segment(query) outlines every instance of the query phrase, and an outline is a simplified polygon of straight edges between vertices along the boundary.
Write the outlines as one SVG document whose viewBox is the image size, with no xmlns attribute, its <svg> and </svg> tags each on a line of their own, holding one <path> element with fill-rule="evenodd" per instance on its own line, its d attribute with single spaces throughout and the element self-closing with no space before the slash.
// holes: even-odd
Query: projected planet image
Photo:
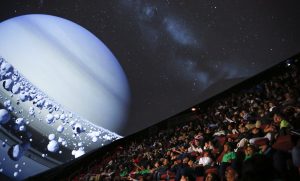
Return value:
<svg viewBox="0 0 300 181">
<path fill-rule="evenodd" d="M 0 141 L 2 145 L 0 152 L 0 172 L 15 179 L 20 180 L 81 156 L 88 152 L 122 137 L 118 133 L 126 121 L 130 99 L 129 86 L 124 71 L 110 50 L 96 37 L 86 29 L 70 21 L 58 17 L 47 15 L 26 15 L 6 20 L 0 24 L 0 78 L 1 82 L 0 95 Z"/>
</svg>

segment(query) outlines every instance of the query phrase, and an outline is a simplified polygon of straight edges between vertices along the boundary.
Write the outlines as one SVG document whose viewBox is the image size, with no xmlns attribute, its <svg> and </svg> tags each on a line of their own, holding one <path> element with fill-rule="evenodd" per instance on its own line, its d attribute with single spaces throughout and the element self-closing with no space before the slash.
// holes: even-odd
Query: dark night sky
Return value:
<svg viewBox="0 0 300 181">
<path fill-rule="evenodd" d="M 243 1 L 238 0 L 228 1 L 179 1 L 166 0 L 162 1 L 125 1 L 75 0 L 69 1 L 55 0 L 25 1 L 12 1 L 1 1 L 0 10 L 0 21 L 20 15 L 36 13 L 49 14 L 68 19 L 84 27 L 94 34 L 109 47 L 124 69 L 130 84 L 132 99 L 131 109 L 127 124 L 122 131 L 121 135 L 127 135 L 158 122 L 184 110 L 225 89 L 244 78 L 251 76 L 299 52 L 300 48 L 300 1 L 259 1 L 255 0 Z"/>
</svg>

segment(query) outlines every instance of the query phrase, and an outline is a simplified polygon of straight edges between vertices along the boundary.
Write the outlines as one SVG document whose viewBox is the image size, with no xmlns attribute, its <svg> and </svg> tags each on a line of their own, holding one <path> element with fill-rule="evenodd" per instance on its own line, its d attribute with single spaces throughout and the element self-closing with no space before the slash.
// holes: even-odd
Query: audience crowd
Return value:
<svg viewBox="0 0 300 181">
<path fill-rule="evenodd" d="M 160 131 L 155 135 L 145 138 L 136 139 L 127 145 L 120 145 L 114 153 L 109 153 L 89 170 L 89 173 L 85 175 L 88 180 L 173 180 L 177 181 L 196 180 L 203 180 L 207 181 L 222 180 L 232 181 L 239 180 L 300 180 L 300 141 L 299 136 L 300 120 L 300 78 L 298 65 L 294 64 L 284 67 L 275 75 L 246 90 L 240 90 L 218 100 L 205 107 L 201 107 L 194 112 L 198 117 L 197 121 L 188 122 L 174 128 Z"/>
</svg>

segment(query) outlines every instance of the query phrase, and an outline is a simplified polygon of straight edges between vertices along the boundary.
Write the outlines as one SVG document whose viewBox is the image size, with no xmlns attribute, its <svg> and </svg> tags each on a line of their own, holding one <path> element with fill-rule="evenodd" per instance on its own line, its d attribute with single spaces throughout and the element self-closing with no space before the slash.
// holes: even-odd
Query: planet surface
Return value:
<svg viewBox="0 0 300 181">
<path fill-rule="evenodd" d="M 97 125 L 118 133 L 119 129 L 122 127 L 127 116 L 129 101 L 129 89 L 127 80 L 123 70 L 117 60 L 107 47 L 95 36 L 87 30 L 80 26 L 68 20 L 54 16 L 33 14 L 16 17 L 5 21 L 0 24 L 0 56 L 4 57 L 15 68 L 31 82 L 47 95 L 65 107 Z"/>
<path fill-rule="evenodd" d="M 28 177 L 79 157 L 92 150 L 109 143 L 122 137 L 118 134 L 121 127 L 125 124 L 130 102 L 129 86 L 124 72 L 117 60 L 108 48 L 94 35 L 82 27 L 70 21 L 55 16 L 34 14 L 16 17 L 0 23 L 0 142 L 2 146 L 0 150 L 2 156 L 0 160 L 0 171 L 6 175 L 17 180 L 22 180 Z"/>
</svg>

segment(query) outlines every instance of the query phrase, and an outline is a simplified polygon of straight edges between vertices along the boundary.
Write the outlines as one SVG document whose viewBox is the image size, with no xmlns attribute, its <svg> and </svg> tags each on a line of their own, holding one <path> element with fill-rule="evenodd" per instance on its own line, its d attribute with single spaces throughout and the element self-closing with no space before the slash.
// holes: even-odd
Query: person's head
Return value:
<svg viewBox="0 0 300 181">
<path fill-rule="evenodd" d="M 268 104 L 269 107 L 271 108 L 275 106 L 275 105 L 271 100 Z"/>
<path fill-rule="evenodd" d="M 264 117 L 265 115 L 265 110 L 264 109 L 260 109 L 258 110 L 258 114 L 260 117 Z"/>
<path fill-rule="evenodd" d="M 182 175 L 180 179 L 180 181 L 189 181 L 189 178 L 186 176 Z"/>
<path fill-rule="evenodd" d="M 245 118 L 245 117 L 247 114 L 248 113 L 244 110 L 242 110 L 239 115 L 240 115 L 241 118 Z"/>
<path fill-rule="evenodd" d="M 140 167 L 143 171 L 145 168 L 146 167 L 142 164 L 141 163 Z"/>
<path fill-rule="evenodd" d="M 192 161 L 194 160 L 189 160 L 188 163 L 189 167 L 193 167 L 194 162 Z"/>
<path fill-rule="evenodd" d="M 259 120 L 257 120 L 255 124 L 256 129 L 257 128 L 260 128 L 261 126 L 261 121 Z"/>
<path fill-rule="evenodd" d="M 177 157 L 174 163 L 176 162 L 178 164 L 182 163 L 182 162 L 181 158 Z"/>
<path fill-rule="evenodd" d="M 207 147 L 209 146 L 207 141 L 206 143 L 205 141 L 204 146 Z"/>
<path fill-rule="evenodd" d="M 196 138 L 194 142 L 195 146 L 199 146 L 200 145 L 200 141 L 197 139 Z"/>
<path fill-rule="evenodd" d="M 177 160 L 179 155 L 175 153 L 172 153 L 171 160 Z"/>
<path fill-rule="evenodd" d="M 169 164 L 169 160 L 168 159 L 164 159 L 163 162 L 164 167 L 165 166 Z"/>
<path fill-rule="evenodd" d="M 169 149 L 166 153 L 167 156 L 171 155 L 171 151 Z"/>
<path fill-rule="evenodd" d="M 150 164 L 146 164 L 146 169 L 151 169 L 151 165 Z"/>
<path fill-rule="evenodd" d="M 252 130 L 252 134 L 258 134 L 259 132 L 259 128 L 254 127 Z"/>
<path fill-rule="evenodd" d="M 183 163 L 188 163 L 189 159 L 189 157 L 185 157 L 183 160 Z"/>
<path fill-rule="evenodd" d="M 203 152 L 203 157 L 209 157 L 210 155 L 208 151 L 204 151 L 206 152 Z"/>
<path fill-rule="evenodd" d="M 207 173 L 205 177 L 205 181 L 219 181 L 220 180 L 216 174 L 214 173 Z"/>
<path fill-rule="evenodd" d="M 143 176 L 141 177 L 139 177 L 139 181 L 144 181 L 145 179 Z"/>
<path fill-rule="evenodd" d="M 286 100 L 288 100 L 292 99 L 292 94 L 288 92 L 289 93 L 285 93 L 284 96 Z"/>
<path fill-rule="evenodd" d="M 227 167 L 225 173 L 225 177 L 227 181 L 233 181 L 237 180 L 238 176 L 237 172 L 231 167 Z"/>
<path fill-rule="evenodd" d="M 210 133 L 210 129 L 208 127 L 206 130 L 205 128 L 205 133 L 208 133 L 206 134 Z"/>
<path fill-rule="evenodd" d="M 229 142 L 233 142 L 235 140 L 231 137 L 228 137 L 227 140 Z"/>
<path fill-rule="evenodd" d="M 170 156 L 171 158 L 175 156 L 175 153 L 172 151 L 170 151 Z"/>
<path fill-rule="evenodd" d="M 239 130 L 241 133 L 245 133 L 247 130 L 247 129 L 244 125 L 242 126 L 241 126 Z"/>
<path fill-rule="evenodd" d="M 269 106 L 267 102 L 266 101 L 263 105 L 263 108 L 266 110 L 270 109 L 269 108 Z"/>
<path fill-rule="evenodd" d="M 230 152 L 231 151 L 231 147 L 229 143 L 228 142 L 224 144 L 223 148 L 224 152 Z"/>
<path fill-rule="evenodd" d="M 156 161 L 154 165 L 155 168 L 158 168 L 160 165 L 159 161 Z"/>
<path fill-rule="evenodd" d="M 183 145 L 182 144 L 179 148 L 179 149 L 181 152 L 185 152 L 186 150 L 185 146 Z"/>
<path fill-rule="evenodd" d="M 282 118 L 282 116 L 280 114 L 276 113 L 275 115 L 274 113 L 273 120 L 274 122 L 278 124 L 279 123 L 281 122 Z"/>
<path fill-rule="evenodd" d="M 248 145 L 245 149 L 245 154 L 248 155 L 253 155 L 255 151 L 255 149 L 253 145 Z"/>
</svg>

